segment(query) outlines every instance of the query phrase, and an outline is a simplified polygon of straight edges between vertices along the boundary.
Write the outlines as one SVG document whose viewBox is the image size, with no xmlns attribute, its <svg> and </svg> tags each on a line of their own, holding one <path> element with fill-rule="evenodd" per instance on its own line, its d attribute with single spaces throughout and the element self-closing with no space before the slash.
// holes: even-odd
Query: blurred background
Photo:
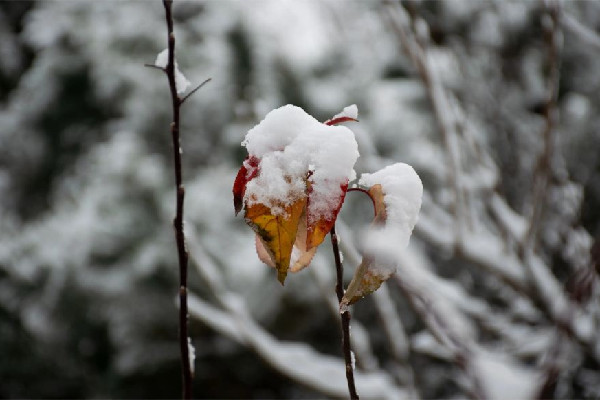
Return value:
<svg viewBox="0 0 600 400">
<path fill-rule="evenodd" d="M 323 121 L 350 104 L 358 104 L 360 123 L 350 123 L 359 144 L 358 173 L 371 172 L 398 161 L 414 165 L 425 187 L 421 217 L 396 274 L 381 290 L 352 307 L 352 336 L 357 368 L 357 389 L 362 398 L 600 398 L 599 294 L 596 269 L 600 253 L 593 240 L 600 232 L 600 1 L 234 1 L 175 1 L 174 10 L 178 66 L 194 85 L 210 77 L 212 81 L 188 100 L 182 110 L 186 232 L 190 254 L 190 330 L 196 353 L 194 391 L 198 398 L 342 398 L 347 396 L 334 285 L 334 264 L 328 240 L 319 250 L 311 266 L 279 285 L 273 271 L 256 258 L 253 234 L 240 217 L 234 218 L 231 188 L 246 151 L 240 144 L 246 132 L 272 109 L 291 102 Z M 169 129 L 171 110 L 166 78 L 159 71 L 143 67 L 167 46 L 164 10 L 160 1 L 2 1 L 0 11 L 0 398 L 167 398 L 180 396 L 177 306 L 178 267 L 172 225 L 175 201 Z M 368 199 L 351 192 L 338 221 L 348 281 L 360 260 L 355 233 L 371 219 Z"/>
</svg>

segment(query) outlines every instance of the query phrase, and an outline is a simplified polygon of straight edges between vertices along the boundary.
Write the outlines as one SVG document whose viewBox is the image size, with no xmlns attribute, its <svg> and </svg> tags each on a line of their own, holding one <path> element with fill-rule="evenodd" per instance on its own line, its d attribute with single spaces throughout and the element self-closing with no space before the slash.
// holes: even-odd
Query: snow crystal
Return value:
<svg viewBox="0 0 600 400">
<path fill-rule="evenodd" d="M 191 83 L 187 79 L 179 70 L 177 61 L 175 61 L 175 77 L 177 93 L 181 94 L 185 92 Z M 166 68 L 168 61 L 168 49 L 164 49 L 163 51 L 158 54 L 156 59 L 154 65 L 161 68 Z"/>
<path fill-rule="evenodd" d="M 301 108 L 291 105 L 287 105 L 272 111 L 256 126 L 248 132 L 242 145 L 246 147 L 249 154 L 261 160 L 259 165 L 260 171 L 259 175 L 247 184 L 245 198 L 248 205 L 260 203 L 269 207 L 274 215 L 282 215 L 284 207 L 305 196 L 307 172 L 311 170 L 311 205 L 313 218 L 330 217 L 343 193 L 340 185 L 346 182 L 354 174 L 353 167 L 359 155 L 357 142 L 352 131 L 346 127 L 325 125 L 308 114 Z"/>
<path fill-rule="evenodd" d="M 351 105 L 346 107 L 339 113 L 335 115 L 332 119 L 342 118 L 345 117 L 355 119 L 359 118 L 358 117 L 358 109 L 355 103 Z"/>
</svg>

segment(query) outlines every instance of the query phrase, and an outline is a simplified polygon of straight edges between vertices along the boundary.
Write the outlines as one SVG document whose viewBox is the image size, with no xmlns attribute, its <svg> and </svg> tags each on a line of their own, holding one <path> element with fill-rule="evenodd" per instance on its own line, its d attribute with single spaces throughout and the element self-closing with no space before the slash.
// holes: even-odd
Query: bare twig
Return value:
<svg viewBox="0 0 600 400">
<path fill-rule="evenodd" d="M 192 367 L 190 361 L 188 335 L 187 275 L 188 257 L 185 241 L 185 236 L 183 228 L 184 201 L 185 189 L 182 183 L 181 147 L 180 140 L 180 109 L 182 101 L 177 92 L 175 74 L 175 38 L 173 30 L 172 5 L 172 0 L 163 0 L 168 34 L 168 61 L 164 70 L 168 78 L 172 102 L 173 121 L 170 126 L 173 146 L 176 194 L 176 215 L 173 221 L 178 254 L 180 279 L 179 300 L 179 335 L 182 370 L 182 394 L 184 399 L 192 399 Z"/>
<path fill-rule="evenodd" d="M 201 88 L 206 84 L 211 81 L 211 78 L 208 78 L 197 86 L 185 96 L 180 100 L 180 105 L 181 105 L 190 97 Z"/>
<path fill-rule="evenodd" d="M 548 49 L 548 58 L 549 74 L 544 115 L 546 120 L 543 134 L 544 146 L 543 151 L 538 160 L 534 179 L 532 209 L 529 221 L 529 226 L 526 237 L 525 245 L 535 250 L 539 226 L 543 218 L 547 192 L 549 187 L 552 173 L 551 163 L 554 152 L 554 132 L 557 120 L 557 103 L 559 79 L 559 66 L 560 60 L 559 55 L 561 42 L 559 22 L 559 11 L 557 2 L 553 1 L 547 5 L 547 14 L 543 16 L 544 33 Z"/>
<path fill-rule="evenodd" d="M 355 386 L 353 368 L 350 339 L 350 314 L 347 310 L 341 313 L 342 335 L 342 346 L 346 367 L 346 375 L 350 397 L 353 400 L 358 400 L 359 398 Z M 335 231 L 335 226 L 333 226 L 330 233 L 336 267 L 337 279 L 336 292 L 340 305 L 344 296 L 343 279 L 343 267 L 340 254 L 337 235 Z"/>
<path fill-rule="evenodd" d="M 144 67 L 155 69 L 165 72 L 166 72 L 165 68 L 154 64 L 150 64 L 146 63 L 145 65 L 144 63 Z"/>
</svg>

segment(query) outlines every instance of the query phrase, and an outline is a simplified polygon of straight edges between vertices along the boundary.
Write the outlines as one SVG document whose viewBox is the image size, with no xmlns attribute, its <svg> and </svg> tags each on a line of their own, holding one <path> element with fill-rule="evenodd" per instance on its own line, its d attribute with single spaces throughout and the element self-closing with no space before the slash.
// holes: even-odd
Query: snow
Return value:
<svg viewBox="0 0 600 400">
<path fill-rule="evenodd" d="M 384 201 L 386 206 L 387 224 L 401 227 L 406 238 L 404 247 L 408 242 L 408 239 L 417 221 L 422 201 L 423 191 L 423 185 L 418 175 L 410 165 L 403 163 L 398 163 L 386 167 L 372 174 L 362 174 L 359 184 L 369 187 L 380 184 L 384 193 Z"/>
<path fill-rule="evenodd" d="M 190 337 L 187 338 L 188 343 L 189 363 L 190 368 L 192 375 L 193 376 L 195 372 L 195 359 L 196 357 L 195 348 L 193 345 Z"/>
<path fill-rule="evenodd" d="M 181 72 L 178 67 L 177 61 L 175 61 L 175 77 L 177 93 L 181 94 L 185 92 L 191 83 L 187 79 Z M 168 49 L 164 49 L 163 51 L 158 54 L 154 64 L 156 67 L 166 68 L 168 61 Z"/>
<path fill-rule="evenodd" d="M 374 227 L 365 234 L 365 251 L 370 254 L 374 254 L 378 258 L 377 269 L 372 271 L 387 279 L 396 269 L 398 251 L 405 249 L 417 221 L 422 202 L 423 186 L 419 177 L 412 167 L 403 163 L 397 163 L 371 174 L 362 174 L 359 184 L 367 187 L 371 187 L 378 184 L 382 186 L 387 218 L 385 225 Z"/>
<path fill-rule="evenodd" d="M 168 63 L 168 48 L 162 51 L 158 54 L 156 59 L 155 62 L 155 66 L 162 68 L 166 68 L 166 67 Z"/>
<path fill-rule="evenodd" d="M 312 173 L 310 180 L 312 184 L 311 203 L 311 216 L 316 219 L 331 217 L 343 193 L 340 186 L 348 181 L 354 174 L 353 167 L 359 155 L 357 142 L 352 131 L 345 126 L 327 126 L 305 112 L 302 108 L 291 105 L 286 105 L 272 111 L 257 125 L 248 132 L 242 145 L 246 147 L 250 155 L 260 159 L 259 175 L 248 183 L 246 187 L 245 200 L 249 206 L 256 204 L 263 204 L 269 207 L 274 215 L 282 215 L 285 206 L 293 203 L 306 195 L 306 180 L 308 172 Z"/>
<path fill-rule="evenodd" d="M 342 118 L 346 117 L 348 118 L 357 119 L 358 117 L 358 109 L 355 103 L 351 105 L 346 107 L 339 113 L 335 115 L 332 119 Z"/>
<path fill-rule="evenodd" d="M 539 376 L 531 370 L 498 354 L 485 351 L 481 351 L 476 353 L 473 361 L 474 367 L 481 379 L 486 399 L 525 399 L 534 397 L 539 381 Z"/>
<path fill-rule="evenodd" d="M 594 30 L 599 18 L 597 2 L 564 2 L 565 60 L 583 60 L 561 80 L 561 122 L 554 133 L 553 181 L 532 269 L 519 251 L 529 225 L 530 181 L 542 144 L 543 118 L 528 105 L 545 96 L 547 48 L 526 25 L 538 5 L 526 2 L 452 2 L 431 12 L 426 21 L 442 21 L 447 29 L 470 23 L 448 43 L 423 41 L 427 67 L 443 90 L 442 122 L 453 121 L 451 141 L 460 158 L 456 168 L 464 211 L 455 216 L 454 188 L 448 177 L 448 154 L 435 112 L 430 107 L 427 89 L 410 57 L 401 55 L 396 33 L 380 17 L 388 17 L 385 5 L 340 1 L 302 2 L 261 0 L 259 7 L 253 2 L 212 2 L 176 4 L 177 55 L 187 76 L 223 77 L 183 110 L 186 241 L 190 252 L 190 279 L 201 279 L 201 293 L 219 314 L 203 313 L 209 327 L 221 324 L 210 352 L 197 353 L 199 365 L 214 356 L 225 364 L 256 362 L 231 349 L 236 333 L 252 352 L 254 348 L 234 315 L 218 303 L 216 294 L 232 290 L 244 296 L 248 317 L 308 349 L 324 347 L 313 332 L 336 328 L 330 312 L 338 312 L 330 250 L 320 249 L 308 269 L 282 290 L 254 254 L 253 232 L 231 213 L 232 158 L 245 133 L 272 109 L 298 98 L 321 122 L 351 103 L 360 104 L 360 123 L 349 124 L 360 147 L 359 172 L 372 172 L 400 160 L 415 167 L 426 188 L 413 243 L 399 255 L 394 280 L 371 295 L 373 301 L 390 289 L 392 303 L 379 331 L 368 328 L 362 351 L 357 327 L 365 313 L 358 312 L 352 322 L 353 346 L 363 371 L 374 371 L 409 390 L 411 383 L 402 376 L 390 357 L 404 354 L 398 344 L 405 324 L 408 343 L 449 354 L 449 363 L 428 357 L 413 367 L 422 398 L 468 396 L 451 352 L 431 334 L 439 325 L 425 326 L 398 291 L 398 278 L 415 290 L 444 320 L 453 337 L 468 339 L 544 373 L 546 358 L 554 353 L 556 325 L 567 324 L 577 339 L 560 341 L 561 364 L 568 364 L 555 396 L 571 389 L 571 397 L 600 397 L 599 374 L 585 368 L 599 360 L 600 342 L 595 334 L 600 309 L 597 286 L 589 304 L 565 303 L 566 307 L 551 307 L 557 297 L 566 301 L 563 284 L 569 275 L 589 265 L 589 248 L 594 238 L 580 225 L 582 212 L 597 203 L 564 184 L 573 178 L 593 192 L 599 183 L 594 172 L 597 161 L 597 102 L 599 45 Z M 174 213 L 171 154 L 160 147 L 169 126 L 155 123 L 164 112 L 165 81 L 156 71 L 141 67 L 165 47 L 163 5 L 126 2 L 117 8 L 109 2 L 37 2 L 21 18 L 1 11 L 0 46 L 9 80 L 0 117 L 1 176 L 0 299 L 9 330 L 2 343 L 11 348 L 11 327 L 20 325 L 31 340 L 23 344 L 46 351 L 8 360 L 18 373 L 66 355 L 55 376 L 69 376 L 69 367 L 82 360 L 62 348 L 72 332 L 71 304 L 89 311 L 75 322 L 81 326 L 106 326 L 114 353 L 114 376 L 162 368 L 175 359 L 174 342 L 160 335 L 172 321 L 163 317 L 163 302 L 173 296 L 172 286 L 154 283 L 170 281 L 177 273 L 171 224 Z M 329 374 L 317 353 L 300 361 L 281 340 L 269 337 L 276 347 L 257 346 L 276 368 L 272 371 L 325 390 L 314 397 L 347 397 L 343 363 L 337 356 L 334 374 Z M 85 97 L 103 111 L 94 121 L 63 119 L 51 134 L 67 146 L 54 147 L 48 141 L 47 116 L 62 115 L 61 107 L 80 97 L 62 89 L 77 77 L 90 78 Z M 349 275 L 360 262 L 356 236 L 365 199 L 345 203 L 335 230 L 345 235 L 341 245 Z M 529 39 L 511 65 L 515 78 L 503 76 L 498 48 L 517 32 Z M 47 165 L 54 160 L 60 169 L 48 171 L 51 190 L 41 198 L 37 185 L 22 186 Z M 18 205 L 43 207 L 38 215 L 22 220 Z M 500 387 L 506 378 L 502 368 L 484 368 Z M 237 74 L 245 53 L 249 56 L 248 81 Z M 357 381 L 361 398 L 382 398 L 381 392 L 367 390 Z M 230 39 L 236 29 L 248 43 L 238 49 Z M 34 49 L 27 62 L 11 59 L 28 48 Z M 36 374 L 40 381 L 22 388 L 46 387 L 47 374 Z M 90 392 L 113 396 L 118 389 L 88 388 Z M 358 306 L 373 312 L 382 308 L 377 300 Z M 289 382 L 289 397 L 302 397 L 303 391 Z M 253 387 L 255 398 L 274 395 L 260 387 Z M 39 389 L 33 393 L 12 393 L 13 397 L 39 397 Z M 367 346 L 370 339 L 374 349 L 390 349 L 385 357 Z M 295 323 L 286 325 L 291 304 Z M 58 394 L 65 380 L 52 382 Z M 23 32 L 10 28 L 18 20 Z M 594 235 L 594 220 L 585 227 Z M 341 218 L 352 226 L 343 231 Z M 410 260 L 413 251 L 422 262 Z"/>
</svg>

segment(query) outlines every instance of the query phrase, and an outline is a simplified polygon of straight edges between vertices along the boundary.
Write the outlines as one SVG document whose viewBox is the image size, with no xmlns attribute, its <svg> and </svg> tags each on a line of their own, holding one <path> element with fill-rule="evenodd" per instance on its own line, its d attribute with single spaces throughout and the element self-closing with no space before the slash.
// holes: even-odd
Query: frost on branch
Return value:
<svg viewBox="0 0 600 400">
<path fill-rule="evenodd" d="M 244 208 L 246 221 L 257 234 L 257 252 L 261 260 L 277 269 L 279 282 L 283 283 L 289 269 L 296 272 L 308 265 L 318 246 L 333 226 L 344 199 L 349 181 L 355 177 L 354 166 L 359 154 L 353 132 L 349 128 L 319 122 L 299 107 L 287 105 L 272 111 L 256 126 L 248 132 L 242 144 L 248 151 L 248 155 L 237 175 L 233 188 L 235 213 Z"/>
<path fill-rule="evenodd" d="M 175 81 L 176 85 L 177 93 L 180 94 L 184 93 L 191 83 L 187 79 L 179 70 L 177 62 L 175 60 Z M 156 59 L 154 65 L 161 68 L 166 68 L 168 61 L 168 49 L 164 49 L 163 51 L 158 54 Z"/>
<path fill-rule="evenodd" d="M 370 188 L 368 192 L 374 202 L 376 216 L 370 228 L 364 236 L 363 245 L 363 259 L 356 272 L 345 294 L 341 304 L 342 308 L 377 290 L 383 282 L 393 275 L 397 267 L 398 253 L 405 249 L 417 221 L 422 201 L 423 187 L 420 179 L 412 167 L 403 163 L 396 163 L 372 174 L 362 174 L 359 184 Z"/>
</svg>

